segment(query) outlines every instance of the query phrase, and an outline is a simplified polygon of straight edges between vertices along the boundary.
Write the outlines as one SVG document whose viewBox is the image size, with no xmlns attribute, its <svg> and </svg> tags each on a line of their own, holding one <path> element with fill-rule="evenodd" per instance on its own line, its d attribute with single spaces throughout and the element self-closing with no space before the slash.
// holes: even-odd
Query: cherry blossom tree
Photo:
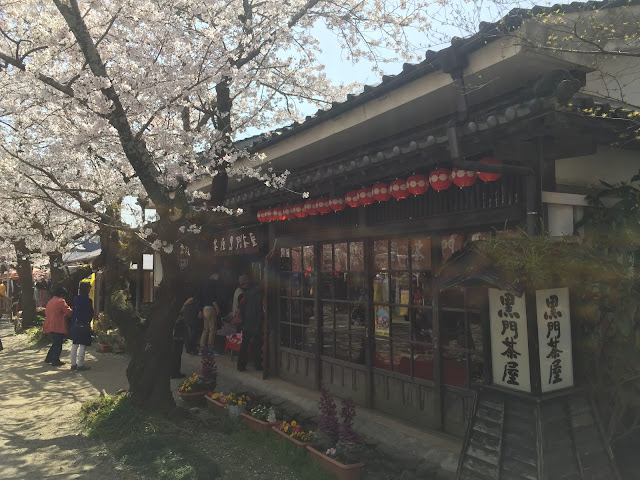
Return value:
<svg viewBox="0 0 640 480">
<path fill-rule="evenodd" d="M 74 239 L 79 238 L 93 229 L 92 225 L 76 215 L 61 208 L 65 201 L 54 189 L 33 181 L 33 172 L 20 163 L 13 161 L 3 144 L 0 148 L 0 195 L 2 207 L 0 227 L 1 250 L 9 265 L 15 266 L 20 279 L 22 312 L 22 324 L 25 328 L 32 325 L 35 320 L 36 309 L 32 273 L 34 266 L 43 267 L 48 263 L 52 275 L 57 281 L 61 281 L 64 275 L 61 268 L 61 255 L 69 249 Z M 42 195 L 44 190 L 49 196 Z M 50 200 L 55 199 L 55 203 Z"/>
<path fill-rule="evenodd" d="M 262 129 L 300 119 L 303 104 L 322 106 L 342 99 L 351 87 L 331 84 L 317 58 L 322 45 L 313 34 L 319 25 L 335 35 L 351 59 L 378 62 L 394 56 L 410 58 L 406 29 L 426 30 L 424 0 L 394 1 L 319 0 L 139 1 L 25 0 L 21 2 L 0 1 L 0 124 L 4 135 L 3 152 L 18 168 L 13 177 L 29 184 L 40 200 L 99 228 L 107 279 L 106 309 L 127 340 L 133 356 L 127 372 L 134 403 L 163 412 L 174 406 L 169 389 L 169 353 L 172 322 L 178 310 L 175 294 L 182 282 L 175 249 L 186 240 L 183 231 L 197 232 L 199 224 L 234 213 L 221 208 L 230 174 L 247 175 L 279 185 L 285 178 L 252 168 L 232 169 L 237 159 L 250 159 L 248 152 L 236 149 L 232 139 L 251 128 Z M 139 318 L 127 298 L 124 280 L 128 265 L 120 238 L 124 233 L 152 246 L 159 251 L 165 276 L 148 321 Z M 130 230 L 119 221 L 118 206 L 126 195 L 149 200 L 158 213 L 158 220 L 150 230 Z M 204 176 L 211 179 L 211 187 L 204 199 L 194 198 L 183 189 L 188 182 Z"/>
</svg>

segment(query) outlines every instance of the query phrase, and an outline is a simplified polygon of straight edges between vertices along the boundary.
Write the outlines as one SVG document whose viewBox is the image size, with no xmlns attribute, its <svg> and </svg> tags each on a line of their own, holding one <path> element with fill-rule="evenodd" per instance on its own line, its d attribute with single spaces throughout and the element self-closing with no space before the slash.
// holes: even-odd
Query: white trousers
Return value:
<svg viewBox="0 0 640 480">
<path fill-rule="evenodd" d="M 71 365 L 84 366 L 85 349 L 86 349 L 85 345 L 73 344 L 70 350 L 70 357 Z M 76 354 L 77 356 L 77 364 L 76 361 Z"/>
</svg>

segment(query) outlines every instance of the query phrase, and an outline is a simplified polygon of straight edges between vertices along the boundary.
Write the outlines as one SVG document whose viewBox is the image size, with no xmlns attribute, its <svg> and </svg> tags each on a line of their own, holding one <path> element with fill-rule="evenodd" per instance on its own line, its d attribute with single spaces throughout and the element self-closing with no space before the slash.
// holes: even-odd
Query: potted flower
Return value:
<svg viewBox="0 0 640 480">
<path fill-rule="evenodd" d="M 226 415 L 226 398 L 223 393 L 219 392 L 209 392 L 205 397 L 208 405 L 214 409 L 214 413 L 219 416 Z"/>
<path fill-rule="evenodd" d="M 250 400 L 248 396 L 240 394 L 231 393 L 226 396 L 226 402 L 227 412 L 228 416 L 235 418 L 239 417 L 243 413 L 247 406 Z"/>
<path fill-rule="evenodd" d="M 364 464 L 358 461 L 362 456 L 364 447 L 353 429 L 353 422 L 356 413 L 355 404 L 351 398 L 342 401 L 342 423 L 338 423 L 335 403 L 328 390 L 324 387 L 321 391 L 320 412 L 318 423 L 318 431 L 314 437 L 312 446 L 307 446 L 307 450 L 311 453 L 314 460 L 319 466 L 338 480 L 358 480 Z"/>
<path fill-rule="evenodd" d="M 206 393 L 215 389 L 217 381 L 217 368 L 214 355 L 208 352 L 201 358 L 201 375 L 195 373 L 186 379 L 178 389 L 177 395 L 184 401 L 189 403 L 198 404 L 202 403 Z"/>
<path fill-rule="evenodd" d="M 98 347 L 99 351 L 104 352 L 111 352 L 113 348 L 113 335 L 106 332 L 102 332 L 97 335 Z"/>
<path fill-rule="evenodd" d="M 264 432 L 270 430 L 272 426 L 277 425 L 275 412 L 273 408 L 265 405 L 259 405 L 251 409 L 250 413 L 243 412 L 241 416 L 249 428 L 255 431 L 259 431 Z"/>
<path fill-rule="evenodd" d="M 313 430 L 304 430 L 294 419 L 291 423 L 284 421 L 279 425 L 273 426 L 272 429 L 275 432 L 281 437 L 286 439 L 292 443 L 298 448 L 302 450 L 305 450 L 307 446 L 311 446 L 311 439 L 313 434 Z"/>
<path fill-rule="evenodd" d="M 201 376 L 195 373 L 184 380 L 177 393 L 180 398 L 186 403 L 193 404 L 200 404 L 202 401 L 206 393 L 205 389 L 201 388 Z"/>
</svg>

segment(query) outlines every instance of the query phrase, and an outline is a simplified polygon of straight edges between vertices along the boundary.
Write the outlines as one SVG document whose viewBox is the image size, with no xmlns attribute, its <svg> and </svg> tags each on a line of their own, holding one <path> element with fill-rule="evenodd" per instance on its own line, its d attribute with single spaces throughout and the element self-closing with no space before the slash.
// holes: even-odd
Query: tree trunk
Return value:
<svg viewBox="0 0 640 480">
<path fill-rule="evenodd" d="M 102 261 L 105 268 L 105 311 L 127 342 L 127 349 L 131 356 L 127 371 L 130 395 L 135 405 L 140 408 L 158 413 L 167 413 L 176 406 L 170 389 L 170 372 L 173 342 L 172 338 L 173 328 L 179 310 L 175 293 L 180 281 L 177 255 L 162 254 L 163 279 L 148 319 L 144 319 L 139 316 L 131 302 L 127 278 L 129 263 L 122 251 L 122 246 L 117 231 L 104 228 L 101 233 Z"/>
<path fill-rule="evenodd" d="M 32 265 L 29 257 L 30 253 L 26 247 L 25 242 L 22 240 L 15 243 L 15 247 L 17 259 L 17 272 L 20 280 L 21 292 L 22 325 L 24 329 L 34 326 L 36 322 L 36 304 L 34 294 L 34 289 Z"/>
<path fill-rule="evenodd" d="M 61 283 L 64 279 L 65 276 L 63 268 L 62 255 L 61 253 L 53 253 L 49 254 L 49 258 L 51 277 L 51 285 L 54 286 Z"/>
</svg>

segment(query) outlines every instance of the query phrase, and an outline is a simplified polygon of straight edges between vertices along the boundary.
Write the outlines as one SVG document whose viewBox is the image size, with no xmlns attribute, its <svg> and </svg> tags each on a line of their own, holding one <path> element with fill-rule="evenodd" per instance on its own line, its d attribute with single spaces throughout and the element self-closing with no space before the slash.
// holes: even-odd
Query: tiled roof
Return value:
<svg viewBox="0 0 640 480">
<path fill-rule="evenodd" d="M 350 93 L 344 102 L 334 102 L 330 108 L 326 110 L 319 109 L 315 114 L 306 117 L 305 121 L 301 123 L 297 122 L 270 132 L 241 140 L 244 146 L 250 145 L 253 150 L 261 149 L 346 112 L 361 104 L 369 101 L 416 79 L 440 69 L 443 56 L 452 48 L 464 54 L 470 53 L 520 27 L 524 20 L 542 15 L 571 13 L 576 12 L 635 5 L 640 5 L 640 0 L 604 0 L 602 1 L 574 2 L 567 4 L 557 4 L 549 7 L 537 6 L 530 9 L 517 8 L 512 10 L 505 16 L 497 22 L 481 22 L 478 33 L 466 38 L 454 37 L 451 42 L 451 46 L 437 52 L 430 50 L 426 52 L 425 60 L 418 64 L 405 63 L 401 72 L 396 75 L 383 75 L 381 83 L 375 86 L 365 85 L 362 92 L 356 95 Z"/>
</svg>

